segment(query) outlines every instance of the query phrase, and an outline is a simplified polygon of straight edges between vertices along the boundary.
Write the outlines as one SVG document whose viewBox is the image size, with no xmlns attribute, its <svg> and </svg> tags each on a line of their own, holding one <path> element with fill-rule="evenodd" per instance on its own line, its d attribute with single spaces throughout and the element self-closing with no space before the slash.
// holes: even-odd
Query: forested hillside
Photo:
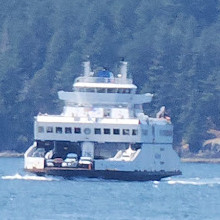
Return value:
<svg viewBox="0 0 220 220">
<path fill-rule="evenodd" d="M 33 118 L 39 112 L 46 113 L 60 113 L 62 105 L 57 98 L 57 91 L 61 89 L 70 91 L 75 77 L 82 73 L 82 61 L 89 55 L 94 68 L 98 66 L 106 66 L 114 72 L 121 57 L 125 57 L 129 64 L 129 74 L 140 88 L 140 92 L 149 92 L 154 93 L 154 98 L 151 106 L 146 106 L 146 112 L 154 117 L 161 106 L 165 105 L 175 127 L 175 146 L 179 146 L 184 143 L 188 143 L 192 151 L 198 151 L 201 147 L 203 142 L 209 137 L 207 131 L 211 129 L 220 130 L 220 2 L 215 0 L 186 0 L 180 1 L 172 0 L 58 0 L 0 0 L 0 151 L 11 149 L 23 152 L 33 140 Z"/>
</svg>

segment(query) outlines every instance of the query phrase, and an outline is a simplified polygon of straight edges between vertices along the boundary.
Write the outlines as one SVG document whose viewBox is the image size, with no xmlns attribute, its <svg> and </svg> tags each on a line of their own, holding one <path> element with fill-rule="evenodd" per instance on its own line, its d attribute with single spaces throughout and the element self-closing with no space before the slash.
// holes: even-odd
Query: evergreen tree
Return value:
<svg viewBox="0 0 220 220">
<path fill-rule="evenodd" d="M 208 138 L 207 133 L 209 129 L 220 129 L 220 91 L 219 54 L 220 48 L 219 3 L 213 0 L 184 1 L 168 0 L 163 1 L 153 0 L 119 0 L 92 0 L 61 0 L 29 1 L 25 0 L 15 1 L 1 0 L 0 16 L 0 150 L 13 149 L 24 151 L 33 140 L 33 117 L 39 113 L 61 113 L 62 103 L 57 100 L 57 91 L 62 89 L 71 91 L 74 79 L 82 73 L 81 63 L 89 55 L 94 68 L 105 66 L 114 71 L 122 56 L 129 62 L 129 76 L 133 77 L 134 82 L 138 87 L 140 92 L 149 92 L 154 93 L 153 102 L 144 109 L 148 114 L 154 116 L 161 106 L 165 105 L 174 125 L 175 147 L 183 142 L 190 144 L 190 149 L 196 152 L 200 149 L 204 140 Z"/>
</svg>

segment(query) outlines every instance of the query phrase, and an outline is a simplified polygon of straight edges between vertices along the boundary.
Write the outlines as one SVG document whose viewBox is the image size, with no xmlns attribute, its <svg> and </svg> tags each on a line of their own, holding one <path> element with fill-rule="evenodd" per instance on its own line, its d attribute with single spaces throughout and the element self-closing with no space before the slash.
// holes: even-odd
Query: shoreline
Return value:
<svg viewBox="0 0 220 220">
<path fill-rule="evenodd" d="M 206 158 L 190 157 L 184 157 L 179 159 L 183 163 L 220 163 L 220 158 Z M 0 152 L 0 158 L 10 158 L 10 157 L 14 158 L 23 157 L 24 155 L 24 153 L 14 152 L 16 151 L 2 151 L 4 152 Z"/>
<path fill-rule="evenodd" d="M 0 153 L 0 158 L 15 157 L 23 157 L 24 155 L 24 153 L 21 153 L 13 151 L 3 151 L 1 152 Z"/>
<path fill-rule="evenodd" d="M 181 162 L 186 163 L 220 163 L 220 158 L 203 158 L 191 157 L 189 158 L 180 158 Z"/>
</svg>

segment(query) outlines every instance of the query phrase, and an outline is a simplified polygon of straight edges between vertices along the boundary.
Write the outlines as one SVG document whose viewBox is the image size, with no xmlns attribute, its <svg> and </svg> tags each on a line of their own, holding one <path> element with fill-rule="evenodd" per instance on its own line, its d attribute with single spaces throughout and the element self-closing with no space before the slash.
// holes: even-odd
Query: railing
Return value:
<svg viewBox="0 0 220 220">
<path fill-rule="evenodd" d="M 126 79 L 118 78 L 114 78 L 98 77 L 79 77 L 77 78 L 76 78 L 74 83 L 82 82 L 87 83 L 107 83 L 124 84 L 132 84 L 132 79 Z"/>
</svg>

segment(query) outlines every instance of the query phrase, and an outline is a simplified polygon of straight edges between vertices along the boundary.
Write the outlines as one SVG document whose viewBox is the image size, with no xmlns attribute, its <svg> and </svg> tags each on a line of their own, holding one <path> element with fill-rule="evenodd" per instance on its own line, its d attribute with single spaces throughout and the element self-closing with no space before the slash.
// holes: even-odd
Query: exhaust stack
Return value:
<svg viewBox="0 0 220 220">
<path fill-rule="evenodd" d="M 90 61 L 87 61 L 83 63 L 84 65 L 84 75 L 85 77 L 89 77 L 91 72 Z"/>
<path fill-rule="evenodd" d="M 121 66 L 120 64 L 120 70 L 121 78 L 124 80 L 128 79 L 127 78 L 127 65 L 128 63 L 124 61 L 120 61 Z"/>
</svg>

